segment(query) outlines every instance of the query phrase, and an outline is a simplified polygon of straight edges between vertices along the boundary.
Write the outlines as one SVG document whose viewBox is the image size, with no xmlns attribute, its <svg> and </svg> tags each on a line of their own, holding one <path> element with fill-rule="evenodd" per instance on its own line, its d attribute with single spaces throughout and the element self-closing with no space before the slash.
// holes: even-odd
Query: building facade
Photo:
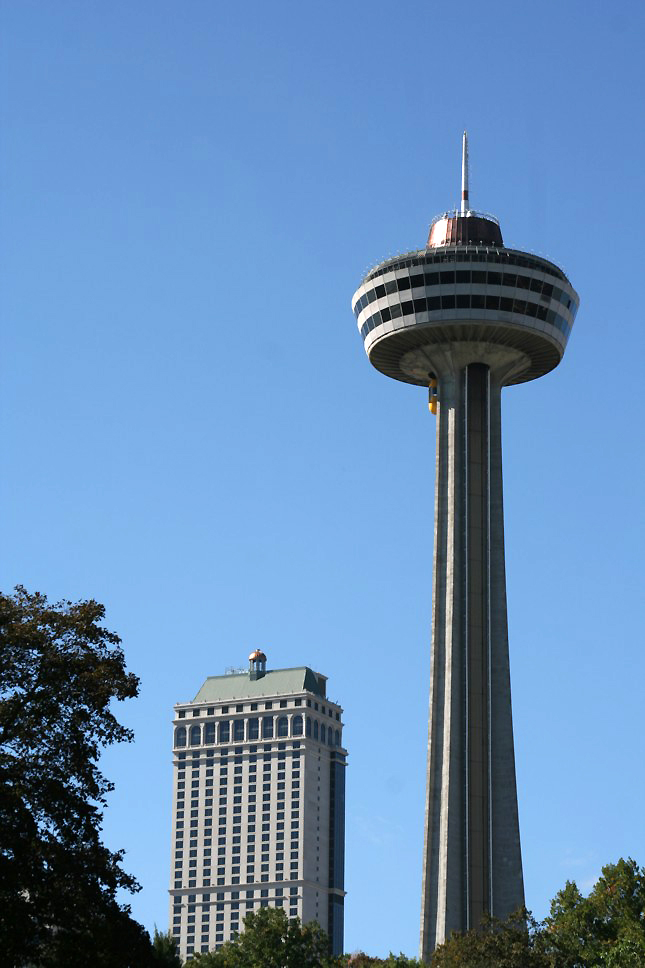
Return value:
<svg viewBox="0 0 645 968">
<path fill-rule="evenodd" d="M 336 955 L 343 951 L 345 773 L 347 752 L 343 746 L 342 708 L 326 696 L 326 677 L 306 667 L 267 671 L 265 654 L 257 650 L 249 658 L 249 671 L 208 678 L 192 702 L 176 704 L 173 728 L 173 830 L 170 899 L 170 927 L 185 960 L 195 953 L 216 950 L 242 930 L 246 914 L 265 906 L 282 907 L 290 918 L 297 916 L 304 922 L 317 920 L 329 934 L 331 951 Z"/>
</svg>

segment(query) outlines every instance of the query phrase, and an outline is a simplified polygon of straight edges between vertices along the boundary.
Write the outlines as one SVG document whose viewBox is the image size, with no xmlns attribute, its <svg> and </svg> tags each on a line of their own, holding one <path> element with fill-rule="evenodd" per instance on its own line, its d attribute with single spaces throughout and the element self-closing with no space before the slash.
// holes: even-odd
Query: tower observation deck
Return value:
<svg viewBox="0 0 645 968">
<path fill-rule="evenodd" d="M 368 359 L 377 370 L 399 381 L 429 388 L 431 411 L 437 414 L 437 430 L 430 702 L 420 949 L 422 961 L 453 932 L 477 927 L 485 913 L 502 919 L 524 902 L 513 740 L 506 604 L 501 447 L 501 388 L 535 379 L 555 368 L 563 357 L 580 299 L 562 270 L 548 260 L 504 245 L 498 220 L 469 208 L 467 136 L 464 132 L 461 209 L 440 214 L 432 222 L 426 247 L 385 261 L 366 274 L 351 302 Z"/>
</svg>

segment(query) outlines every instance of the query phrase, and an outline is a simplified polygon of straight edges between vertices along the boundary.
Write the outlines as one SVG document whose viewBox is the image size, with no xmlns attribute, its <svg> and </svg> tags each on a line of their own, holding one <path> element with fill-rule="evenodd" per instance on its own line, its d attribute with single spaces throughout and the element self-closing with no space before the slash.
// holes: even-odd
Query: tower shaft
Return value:
<svg viewBox="0 0 645 968">
<path fill-rule="evenodd" d="M 388 259 L 369 271 L 354 294 L 352 304 L 367 356 L 374 367 L 393 379 L 428 388 L 431 413 L 438 413 L 431 676 L 421 923 L 421 959 L 427 962 L 434 948 L 456 932 L 478 927 L 485 912 L 502 919 L 524 903 L 511 710 L 504 548 L 501 436 L 501 388 L 539 378 L 554 369 L 563 357 L 580 300 L 563 271 L 547 259 L 505 246 L 497 219 L 470 208 L 468 177 L 468 143 L 465 131 L 462 144 L 462 209 L 445 212 L 432 220 L 426 247 Z"/>
<path fill-rule="evenodd" d="M 432 352 L 432 364 L 439 378 L 431 677 L 426 809 L 421 926 L 421 958 L 427 961 L 432 951 L 453 933 L 478 926 L 484 912 L 502 918 L 524 903 L 513 743 L 506 606 L 501 449 L 501 388 L 510 371 L 503 351 L 475 355 L 475 361 L 456 343 Z"/>
</svg>

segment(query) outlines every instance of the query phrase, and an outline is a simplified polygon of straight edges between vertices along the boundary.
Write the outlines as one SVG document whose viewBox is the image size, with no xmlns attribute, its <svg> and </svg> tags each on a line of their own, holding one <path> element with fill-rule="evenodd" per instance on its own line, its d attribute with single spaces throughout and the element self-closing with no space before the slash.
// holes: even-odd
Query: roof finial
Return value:
<svg viewBox="0 0 645 968">
<path fill-rule="evenodd" d="M 470 208 L 469 203 L 469 176 L 468 153 L 468 138 L 467 133 L 465 130 L 463 134 L 462 155 L 462 182 L 461 205 L 461 214 L 465 215 Z"/>
</svg>

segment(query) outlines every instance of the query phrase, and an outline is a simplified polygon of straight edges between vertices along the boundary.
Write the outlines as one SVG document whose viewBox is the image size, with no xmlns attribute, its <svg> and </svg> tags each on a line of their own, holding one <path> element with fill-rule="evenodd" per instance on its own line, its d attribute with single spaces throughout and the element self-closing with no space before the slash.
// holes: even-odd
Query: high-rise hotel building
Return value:
<svg viewBox="0 0 645 968">
<path fill-rule="evenodd" d="M 306 667 L 266 670 L 266 656 L 258 650 L 249 656 L 249 671 L 208 678 L 192 702 L 176 704 L 173 737 L 173 837 L 170 900 L 170 929 L 179 943 L 181 958 L 218 948 L 242 930 L 245 915 L 264 906 L 282 907 L 289 917 L 299 916 L 303 922 L 317 920 L 329 935 L 332 954 L 343 952 L 345 767 L 347 754 L 342 741 L 341 707 L 326 697 L 326 677 Z"/>
</svg>

